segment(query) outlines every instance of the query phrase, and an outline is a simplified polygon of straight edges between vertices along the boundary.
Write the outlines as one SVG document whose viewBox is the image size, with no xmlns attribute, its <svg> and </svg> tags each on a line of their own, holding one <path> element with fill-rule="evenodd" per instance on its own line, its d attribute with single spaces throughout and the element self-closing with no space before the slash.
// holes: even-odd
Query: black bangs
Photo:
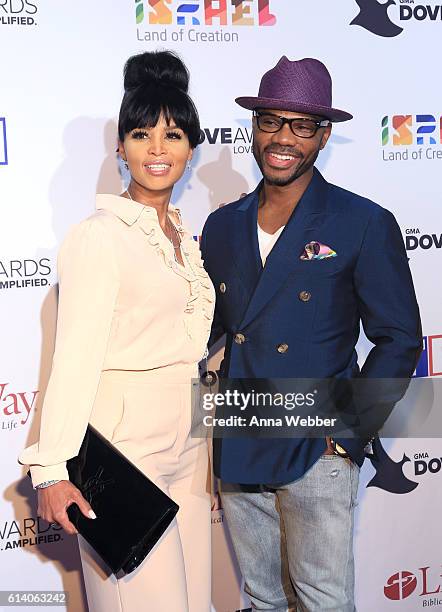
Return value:
<svg viewBox="0 0 442 612">
<path fill-rule="evenodd" d="M 191 99 L 186 92 L 175 87 L 156 85 L 143 85 L 126 91 L 121 106 L 118 127 L 119 138 L 122 142 L 126 134 L 137 128 L 154 127 L 157 123 L 162 112 L 167 123 L 174 123 L 187 135 L 191 147 L 195 148 L 200 142 L 201 135 L 198 113 Z"/>
</svg>

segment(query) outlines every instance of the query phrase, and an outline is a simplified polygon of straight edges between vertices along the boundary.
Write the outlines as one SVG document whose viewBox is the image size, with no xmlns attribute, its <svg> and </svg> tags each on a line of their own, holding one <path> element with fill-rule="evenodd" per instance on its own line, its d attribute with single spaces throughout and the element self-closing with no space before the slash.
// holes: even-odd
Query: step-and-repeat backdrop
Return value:
<svg viewBox="0 0 442 612">
<path fill-rule="evenodd" d="M 256 95 L 260 76 L 284 54 L 290 58 L 315 57 L 325 62 L 333 77 L 335 106 L 353 112 L 354 120 L 334 127 L 331 140 L 317 163 L 327 179 L 379 202 L 396 214 L 406 244 L 422 314 L 425 347 L 415 375 L 435 381 L 442 373 L 442 322 L 440 314 L 440 253 L 442 237 L 440 182 L 442 158 L 442 89 L 436 44 L 442 32 L 442 7 L 437 0 L 388 0 L 338 0 L 142 0 L 61 2 L 57 0 L 3 0 L 0 4 L 1 83 L 0 88 L 0 467 L 0 590 L 69 590 L 71 612 L 87 611 L 76 540 L 37 519 L 34 493 L 16 457 L 22 447 L 36 440 L 41 405 L 50 370 L 54 339 L 56 308 L 56 256 L 59 245 L 70 226 L 93 212 L 96 192 L 120 193 L 128 177 L 115 155 L 117 113 L 122 95 L 122 67 L 132 53 L 168 47 L 179 52 L 191 71 L 191 91 L 200 112 L 205 139 L 173 195 L 197 238 L 210 211 L 252 189 L 260 177 L 252 157 L 250 114 L 233 103 L 236 95 Z M 442 609 L 441 503 L 442 445 L 437 437 L 424 439 L 382 439 L 376 459 L 366 461 L 362 470 L 356 521 L 357 602 L 359 612 Z M 217 492 L 213 496 L 213 611 L 232 612 L 249 607 L 233 554 Z M 82 388 L 65 389 L 81 402 Z M 362 362 L 368 347 L 364 340 L 359 347 Z"/>
</svg>

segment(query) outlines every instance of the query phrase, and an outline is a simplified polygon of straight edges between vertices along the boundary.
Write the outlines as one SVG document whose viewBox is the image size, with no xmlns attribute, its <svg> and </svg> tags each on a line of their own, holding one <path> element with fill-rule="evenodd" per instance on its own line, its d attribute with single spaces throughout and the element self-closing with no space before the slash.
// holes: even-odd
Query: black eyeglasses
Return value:
<svg viewBox="0 0 442 612">
<path fill-rule="evenodd" d="M 289 118 L 278 116 L 273 114 L 254 111 L 253 115 L 256 119 L 257 125 L 260 130 L 269 133 L 275 133 L 282 129 L 285 124 L 288 124 L 293 134 L 302 138 L 312 138 L 320 127 L 326 127 L 330 124 L 330 120 L 320 120 L 316 121 L 312 119 L 304 118 Z"/>
</svg>

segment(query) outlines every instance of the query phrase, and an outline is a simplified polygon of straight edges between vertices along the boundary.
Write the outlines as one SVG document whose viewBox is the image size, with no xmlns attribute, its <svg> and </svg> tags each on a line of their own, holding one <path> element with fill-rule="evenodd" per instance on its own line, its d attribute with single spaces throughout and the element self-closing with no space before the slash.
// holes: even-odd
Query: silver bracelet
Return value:
<svg viewBox="0 0 442 612">
<path fill-rule="evenodd" d="M 33 488 L 37 489 L 41 489 L 46 488 L 60 482 L 60 480 L 49 480 L 38 484 Z"/>
</svg>

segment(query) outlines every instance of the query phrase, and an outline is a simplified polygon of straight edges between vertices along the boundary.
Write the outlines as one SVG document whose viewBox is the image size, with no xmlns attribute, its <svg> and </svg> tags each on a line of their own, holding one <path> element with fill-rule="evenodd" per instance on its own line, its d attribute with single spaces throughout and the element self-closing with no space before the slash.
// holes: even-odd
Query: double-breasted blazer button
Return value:
<svg viewBox="0 0 442 612">
<path fill-rule="evenodd" d="M 308 291 L 307 291 L 304 290 L 299 293 L 299 299 L 304 302 L 308 302 L 309 301 L 311 297 L 311 293 Z"/>
<path fill-rule="evenodd" d="M 234 337 L 234 339 L 235 343 L 240 344 L 244 343 L 246 339 L 244 334 L 240 333 L 236 333 Z"/>
<path fill-rule="evenodd" d="M 287 352 L 288 348 L 288 344 L 284 343 L 280 343 L 282 344 L 278 344 L 277 347 L 276 346 L 278 352 L 282 354 Z"/>
<path fill-rule="evenodd" d="M 220 292 L 224 294 L 226 291 L 226 284 L 223 282 L 221 282 L 219 288 Z"/>
</svg>

